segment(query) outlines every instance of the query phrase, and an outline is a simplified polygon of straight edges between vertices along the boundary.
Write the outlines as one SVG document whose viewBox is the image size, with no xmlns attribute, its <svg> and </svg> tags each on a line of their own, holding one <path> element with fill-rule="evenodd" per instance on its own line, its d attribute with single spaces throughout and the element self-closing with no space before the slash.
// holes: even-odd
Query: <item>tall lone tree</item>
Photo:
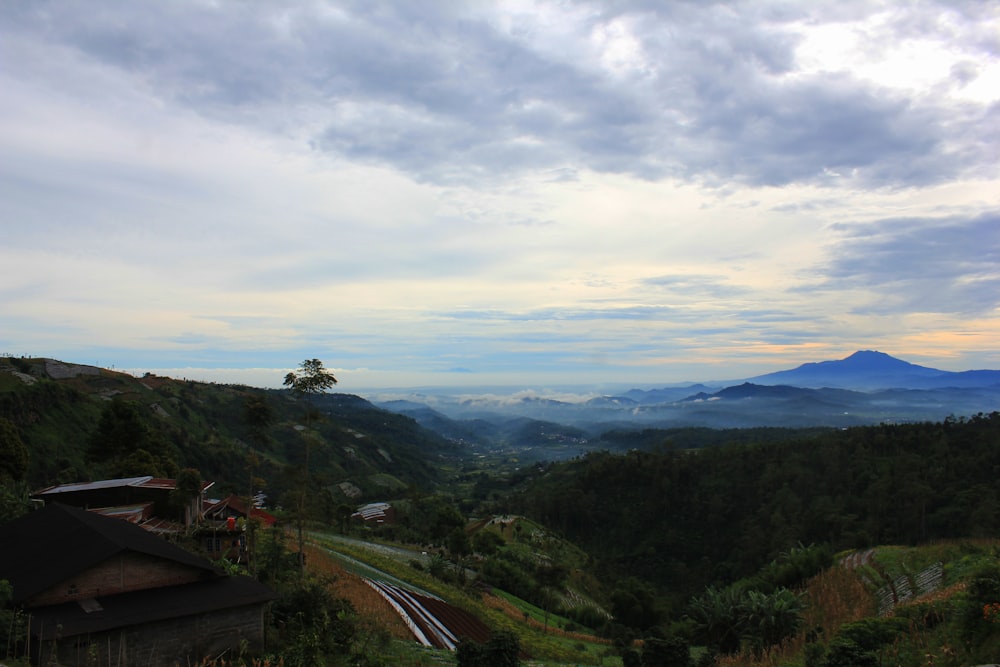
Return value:
<svg viewBox="0 0 1000 667">
<path fill-rule="evenodd" d="M 306 396 L 310 397 L 321 394 L 335 385 L 337 381 L 334 375 L 324 368 L 322 360 L 314 359 L 303 360 L 297 372 L 290 372 L 285 376 L 283 385 L 289 388 L 294 396 L 299 397 Z M 309 450 L 307 437 L 305 448 L 305 467 L 302 477 L 302 484 L 297 495 L 297 523 L 300 572 L 304 571 L 304 545 L 303 526 L 305 499 L 305 485 L 308 474 Z M 312 413 L 307 407 L 307 427 Z"/>
<path fill-rule="evenodd" d="M 286 375 L 283 384 L 291 389 L 293 394 L 299 396 L 320 394 L 336 385 L 337 381 L 333 374 L 324 368 L 322 360 L 316 359 L 307 360 L 301 363 L 298 373 L 290 372 Z"/>
</svg>

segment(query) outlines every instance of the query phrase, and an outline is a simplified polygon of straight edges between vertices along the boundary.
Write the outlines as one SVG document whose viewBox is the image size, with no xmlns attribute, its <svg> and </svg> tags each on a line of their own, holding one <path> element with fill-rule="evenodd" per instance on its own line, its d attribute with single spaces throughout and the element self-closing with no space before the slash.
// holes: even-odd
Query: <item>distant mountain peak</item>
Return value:
<svg viewBox="0 0 1000 667">
<path fill-rule="evenodd" d="M 799 368 L 834 367 L 855 370 L 859 369 L 874 370 L 881 370 L 892 369 L 896 370 L 907 369 L 922 369 L 938 373 L 943 372 L 910 363 L 892 356 L 886 353 L 874 350 L 859 350 L 842 359 L 802 364 Z"/>
<path fill-rule="evenodd" d="M 842 359 L 802 364 L 796 368 L 755 377 L 751 381 L 763 384 L 785 384 L 806 387 L 877 388 L 908 387 L 917 381 L 946 376 L 948 372 L 913 364 L 876 350 L 859 350 Z"/>
<path fill-rule="evenodd" d="M 902 361 L 886 353 L 875 350 L 858 350 L 841 361 L 858 360 L 870 360 L 874 359 L 900 361 Z"/>
<path fill-rule="evenodd" d="M 868 365 L 876 364 L 901 367 L 920 367 L 892 356 L 886 353 L 874 350 L 858 350 L 841 361 L 841 363 L 858 363 Z"/>
</svg>

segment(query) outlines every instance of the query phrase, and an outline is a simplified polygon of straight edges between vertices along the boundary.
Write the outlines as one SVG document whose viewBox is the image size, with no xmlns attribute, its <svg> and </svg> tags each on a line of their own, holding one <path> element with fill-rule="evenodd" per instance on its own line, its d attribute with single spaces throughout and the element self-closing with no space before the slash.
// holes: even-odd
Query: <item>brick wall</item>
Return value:
<svg viewBox="0 0 1000 667">
<path fill-rule="evenodd" d="M 124 552 L 35 596 L 28 602 L 28 606 L 40 606 L 110 595 L 124 592 L 182 584 L 197 581 L 203 573 L 202 570 L 149 555 L 132 552 Z"/>
<path fill-rule="evenodd" d="M 55 658 L 62 667 L 118 665 L 140 665 L 144 667 L 170 667 L 195 664 L 202 658 L 224 656 L 231 659 L 239 655 L 241 643 L 245 639 L 249 651 L 259 651 L 264 648 L 264 604 L 259 604 L 153 623 L 85 636 L 67 637 L 55 642 L 45 642 L 36 649 L 37 664 L 49 664 Z"/>
</svg>

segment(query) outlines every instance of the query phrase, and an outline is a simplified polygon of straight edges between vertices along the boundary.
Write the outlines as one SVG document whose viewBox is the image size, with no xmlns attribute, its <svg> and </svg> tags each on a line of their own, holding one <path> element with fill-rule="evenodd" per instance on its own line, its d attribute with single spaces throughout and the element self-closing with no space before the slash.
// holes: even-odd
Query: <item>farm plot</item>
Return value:
<svg viewBox="0 0 1000 667">
<path fill-rule="evenodd" d="M 491 633 L 488 627 L 475 617 L 461 609 L 455 607 L 436 597 L 427 595 L 393 584 L 368 579 L 367 583 L 382 595 L 404 619 L 418 641 L 425 646 L 453 650 L 461 639 L 466 638 L 482 643 L 488 641 Z"/>
</svg>

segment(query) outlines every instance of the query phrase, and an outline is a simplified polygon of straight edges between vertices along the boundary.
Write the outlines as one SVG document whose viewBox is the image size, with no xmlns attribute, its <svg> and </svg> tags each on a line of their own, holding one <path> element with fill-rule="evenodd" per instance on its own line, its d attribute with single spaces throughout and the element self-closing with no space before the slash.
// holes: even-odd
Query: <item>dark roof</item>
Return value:
<svg viewBox="0 0 1000 667">
<path fill-rule="evenodd" d="M 32 635 L 44 641 L 61 637 L 66 637 L 124 627 L 264 603 L 275 598 L 275 593 L 265 585 L 249 577 L 229 576 L 184 585 L 137 591 L 76 602 L 64 603 L 30 610 Z M 92 609 L 89 613 L 84 607 Z"/>
<path fill-rule="evenodd" d="M 21 602 L 122 552 L 131 551 L 172 561 L 215 574 L 219 572 L 211 563 L 133 524 L 80 509 L 54 503 L 0 526 L 0 579 L 6 579 L 13 585 L 14 602 Z"/>
</svg>

